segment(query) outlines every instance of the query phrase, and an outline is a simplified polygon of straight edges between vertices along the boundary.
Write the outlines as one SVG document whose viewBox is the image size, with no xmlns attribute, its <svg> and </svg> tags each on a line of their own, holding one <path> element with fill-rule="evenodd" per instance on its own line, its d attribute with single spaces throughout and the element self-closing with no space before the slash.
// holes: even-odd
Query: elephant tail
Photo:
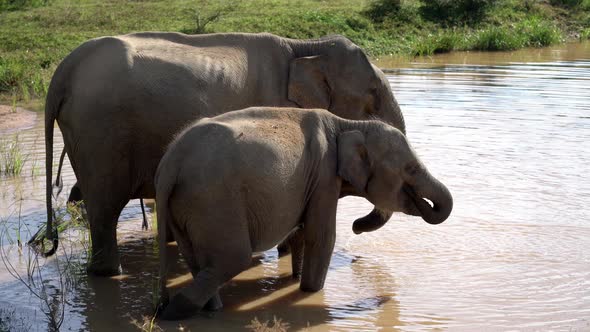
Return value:
<svg viewBox="0 0 590 332">
<path fill-rule="evenodd" d="M 60 68 L 58 67 L 51 82 L 48 92 L 45 105 L 45 139 L 46 159 L 45 163 L 46 171 L 46 203 L 47 215 L 46 238 L 52 242 L 52 247 L 49 251 L 42 254 L 46 257 L 53 255 L 56 251 L 59 243 L 57 231 L 57 227 L 53 225 L 55 219 L 52 207 L 52 191 L 53 187 L 52 180 L 53 150 L 53 141 L 54 123 L 57 118 L 64 99 L 64 95 L 61 82 L 58 82 L 60 76 L 58 73 Z M 65 147 L 60 160 L 60 166 L 63 161 L 65 153 Z M 60 187 L 59 174 L 56 183 Z M 35 240 L 34 236 L 29 243 Z"/>
<path fill-rule="evenodd" d="M 61 178 L 61 174 L 64 158 L 66 154 L 66 150 L 64 145 L 64 147 L 61 154 L 58 166 L 58 170 L 56 176 L 56 180 L 54 185 L 58 188 L 58 193 L 57 191 L 56 198 L 62 190 L 63 188 L 63 182 Z"/>
<path fill-rule="evenodd" d="M 158 231 L 158 240 L 160 261 L 159 274 L 160 307 L 158 309 L 167 305 L 169 297 L 166 287 L 168 268 L 168 264 L 167 260 L 168 256 L 167 249 L 167 227 L 172 223 L 172 216 L 169 207 L 169 198 L 173 192 L 176 181 L 176 174 L 170 174 L 173 172 L 162 172 L 163 167 L 161 163 L 157 170 L 155 178 L 156 192 L 157 227 Z"/>
</svg>

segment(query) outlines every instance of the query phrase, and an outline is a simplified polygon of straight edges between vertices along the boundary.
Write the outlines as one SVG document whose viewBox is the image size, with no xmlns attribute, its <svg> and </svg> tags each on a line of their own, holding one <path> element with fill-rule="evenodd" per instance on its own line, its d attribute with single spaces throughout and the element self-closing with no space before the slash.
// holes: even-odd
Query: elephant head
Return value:
<svg viewBox="0 0 590 332">
<path fill-rule="evenodd" d="M 292 48 L 295 53 L 295 58 L 291 61 L 289 71 L 288 94 L 289 100 L 304 108 L 321 108 L 346 119 L 359 120 L 378 119 L 395 127 L 405 134 L 405 125 L 402 113 L 385 76 L 378 68 L 370 63 L 365 53 L 356 45 L 341 35 L 315 40 L 307 41 L 290 40 Z"/>
<path fill-rule="evenodd" d="M 300 107 L 307 108 L 323 108 L 343 118 L 357 120 L 378 119 L 393 126 L 405 134 L 405 125 L 403 115 L 386 78 L 382 71 L 370 63 L 365 53 L 356 45 L 344 37 L 340 36 L 334 36 L 310 41 L 288 40 L 294 52 L 295 57 L 290 64 L 288 90 L 288 98 Z M 391 212 L 375 209 L 371 213 L 355 222 L 359 230 L 368 231 L 376 229 L 385 224 L 391 216 Z M 348 183 L 343 183 L 343 196 L 350 194 L 356 194 L 354 188 Z"/>
<path fill-rule="evenodd" d="M 355 190 L 375 205 L 376 209 L 367 218 L 373 219 L 358 219 L 353 225 L 353 230 L 357 234 L 379 228 L 383 224 L 375 223 L 370 220 L 383 220 L 397 211 L 411 215 L 420 216 L 427 222 L 431 224 L 439 224 L 448 218 L 453 206 L 452 196 L 447 188 L 430 174 L 426 168 L 420 161 L 402 133 L 398 130 L 384 124 L 374 122 L 370 122 L 371 125 L 363 130 L 350 130 L 342 132 L 338 138 L 338 172 L 340 177 L 351 184 Z M 370 216 L 381 211 L 386 214 L 379 216 Z"/>
</svg>

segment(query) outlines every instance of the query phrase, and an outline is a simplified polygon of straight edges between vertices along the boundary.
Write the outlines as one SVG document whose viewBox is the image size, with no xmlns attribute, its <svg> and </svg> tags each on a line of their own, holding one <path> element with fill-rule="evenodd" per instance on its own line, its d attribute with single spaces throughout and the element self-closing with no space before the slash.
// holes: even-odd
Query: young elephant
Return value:
<svg viewBox="0 0 590 332">
<path fill-rule="evenodd" d="M 160 272 L 162 303 L 167 305 L 161 315 L 165 319 L 179 319 L 195 313 L 206 305 L 220 306 L 218 288 L 248 267 L 253 253 L 272 248 L 298 226 L 303 226 L 304 256 L 300 286 L 301 290 L 314 292 L 323 288 L 335 240 L 337 203 L 344 180 L 379 209 L 390 212 L 397 211 L 418 216 L 432 224 L 442 223 L 449 215 L 453 204 L 451 195 L 445 186 L 427 172 L 400 131 L 379 121 L 356 121 L 342 119 L 324 110 L 310 110 L 291 108 L 265 108 L 259 107 L 232 112 L 199 121 L 183 131 L 169 147 L 159 165 L 155 178 L 159 234 L 166 234 L 165 228 L 169 226 L 194 277 L 194 284 L 173 297 L 169 304 L 166 289 L 166 241 L 160 236 L 161 264 Z"/>
</svg>

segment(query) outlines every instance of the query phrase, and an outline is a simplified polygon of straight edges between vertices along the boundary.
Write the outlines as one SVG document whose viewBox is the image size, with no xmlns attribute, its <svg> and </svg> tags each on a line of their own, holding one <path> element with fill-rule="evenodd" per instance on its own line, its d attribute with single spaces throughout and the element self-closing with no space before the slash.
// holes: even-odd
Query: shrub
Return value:
<svg viewBox="0 0 590 332">
<path fill-rule="evenodd" d="M 510 29 L 503 27 L 492 27 L 478 33 L 475 38 L 473 49 L 479 50 L 492 51 L 514 50 L 524 46 L 523 42 L 519 35 Z"/>
<path fill-rule="evenodd" d="M 473 44 L 473 48 L 478 50 L 493 51 L 497 51 L 512 50 L 524 47 L 539 47 L 546 46 L 560 42 L 562 39 L 561 31 L 554 25 L 550 22 L 542 20 L 533 16 L 512 27 L 492 27 L 479 31 L 474 38 Z"/>
<path fill-rule="evenodd" d="M 31 59 L 21 57 L 23 58 L 9 59 L 4 59 L 0 58 L 0 93 L 16 93 L 19 95 L 19 99 L 24 97 L 25 101 L 32 94 L 35 96 L 42 96 L 46 94 L 47 87 L 43 78 L 39 71 L 34 71 L 31 69 L 37 69 L 31 65 Z"/>
<path fill-rule="evenodd" d="M 6 141 L 0 142 L 0 174 L 10 175 L 14 176 L 20 174 L 22 170 L 27 157 L 22 151 L 18 140 L 18 136 L 16 136 L 14 141 Z"/>
<path fill-rule="evenodd" d="M 368 17 L 375 22 L 381 23 L 385 18 L 393 16 L 398 13 L 401 7 L 401 0 L 375 0 L 370 4 L 368 9 L 363 13 Z"/>
<path fill-rule="evenodd" d="M 454 25 L 465 23 L 471 24 L 481 20 L 486 10 L 495 5 L 500 0 L 422 0 L 423 5 L 421 9 L 423 17 L 432 21 L 437 21 Z"/>
<path fill-rule="evenodd" d="M 0 11 L 18 10 L 26 8 L 43 6 L 48 4 L 49 0 L 0 0 Z"/>
<path fill-rule="evenodd" d="M 536 17 L 532 17 L 520 23 L 517 27 L 517 29 L 522 36 L 526 39 L 525 46 L 536 47 L 541 47 L 546 46 L 560 42 L 562 38 L 561 34 L 557 27 L 548 21 L 544 21 Z"/>
<path fill-rule="evenodd" d="M 429 55 L 448 52 L 461 49 L 463 48 L 465 42 L 461 36 L 461 34 L 454 31 L 447 31 L 434 35 L 429 35 L 428 37 L 420 39 L 414 46 L 414 50 L 411 54 L 415 56 Z"/>
<path fill-rule="evenodd" d="M 550 3 L 555 6 L 570 7 L 574 7 L 579 5 L 584 1 L 582 0 L 550 0 Z"/>
<path fill-rule="evenodd" d="M 0 59 L 0 92 L 8 92 L 13 90 L 17 88 L 20 82 L 24 79 L 25 75 L 25 64 L 17 61 L 9 61 Z"/>
</svg>

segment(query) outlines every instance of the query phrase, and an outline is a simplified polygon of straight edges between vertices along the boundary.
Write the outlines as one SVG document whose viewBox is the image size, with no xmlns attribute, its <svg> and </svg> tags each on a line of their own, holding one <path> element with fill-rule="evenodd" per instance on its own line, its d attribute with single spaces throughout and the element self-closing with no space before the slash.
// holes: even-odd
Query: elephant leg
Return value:
<svg viewBox="0 0 590 332">
<path fill-rule="evenodd" d="M 186 232 L 191 233 L 191 241 L 193 245 L 195 257 L 201 268 L 195 275 L 193 284 L 174 296 L 163 312 L 161 318 L 165 320 L 172 320 L 183 319 L 196 313 L 209 304 L 214 307 L 221 303 L 218 291 L 223 284 L 250 266 L 252 253 L 249 236 L 240 225 L 230 225 L 226 224 L 223 228 L 213 227 L 196 228 L 200 232 L 191 232 L 189 227 Z M 222 225 L 224 220 L 233 220 L 225 216 L 218 221 L 208 218 L 208 225 Z"/>
<path fill-rule="evenodd" d="M 92 253 L 90 263 L 87 269 L 88 273 L 99 276 L 109 276 L 116 275 L 121 273 L 120 260 L 117 245 L 116 231 L 117 221 L 122 207 L 119 211 L 112 210 L 108 210 L 97 213 L 88 212 L 90 227 L 92 246 Z"/>
<path fill-rule="evenodd" d="M 209 266 L 199 271 L 194 279 L 194 283 L 190 286 L 174 296 L 167 307 L 163 311 L 161 318 L 165 320 L 178 320 L 188 317 L 209 306 L 214 310 L 222 305 L 219 295 L 219 288 L 226 282 L 247 268 L 250 262 L 250 255 L 246 256 L 242 253 L 238 254 L 227 251 L 226 260 L 219 262 L 212 262 L 212 264 L 225 265 L 224 267 L 217 267 Z M 236 264 L 228 264 L 229 261 Z"/>
<path fill-rule="evenodd" d="M 89 264 L 87 269 L 88 273 L 100 276 L 109 276 L 116 275 L 121 273 L 120 260 L 117 245 L 116 231 L 118 219 L 122 210 L 129 201 L 128 195 L 112 183 L 113 182 L 91 185 L 82 189 L 85 194 L 85 202 L 90 228 L 92 247 L 92 253 Z M 99 190 L 90 190 L 94 187 Z M 94 182 L 89 180 L 89 184 Z"/>
<path fill-rule="evenodd" d="M 289 239 L 288 237 L 287 239 L 283 240 L 277 247 L 277 249 L 279 257 L 281 257 L 286 255 L 290 252 Z"/>
<path fill-rule="evenodd" d="M 339 192 L 331 193 L 327 192 L 312 195 L 309 205 L 306 210 L 304 221 L 304 256 L 300 287 L 301 290 L 307 292 L 316 292 L 323 288 L 334 247 L 336 235 L 336 209 Z"/>
<path fill-rule="evenodd" d="M 177 245 L 182 253 L 184 259 L 188 266 L 195 281 L 200 270 L 198 262 L 195 256 L 195 252 L 191 244 L 187 241 L 181 236 L 178 237 Z M 206 303 L 203 309 L 209 311 L 216 311 L 220 310 L 223 306 L 219 292 L 216 292 L 214 296 Z M 171 228 L 173 227 L 167 227 L 167 231 L 166 235 L 173 235 Z"/>
<path fill-rule="evenodd" d="M 304 252 L 304 232 L 303 228 L 299 228 L 289 236 L 288 240 L 288 244 L 290 249 L 291 255 L 292 273 L 293 279 L 300 279 L 303 266 Z"/>
<path fill-rule="evenodd" d="M 167 227 L 166 234 L 165 233 L 166 238 L 166 242 L 174 242 L 175 240 L 175 238 L 171 230 L 170 231 L 170 227 Z"/>
<path fill-rule="evenodd" d="M 213 297 L 205 304 L 204 309 L 204 310 L 209 311 L 218 311 L 222 309 L 223 308 L 223 304 L 218 290 Z"/>
<path fill-rule="evenodd" d="M 76 204 L 83 200 L 83 196 L 78 183 L 77 181 L 72 188 L 68 197 L 67 202 L 68 203 Z"/>
</svg>

